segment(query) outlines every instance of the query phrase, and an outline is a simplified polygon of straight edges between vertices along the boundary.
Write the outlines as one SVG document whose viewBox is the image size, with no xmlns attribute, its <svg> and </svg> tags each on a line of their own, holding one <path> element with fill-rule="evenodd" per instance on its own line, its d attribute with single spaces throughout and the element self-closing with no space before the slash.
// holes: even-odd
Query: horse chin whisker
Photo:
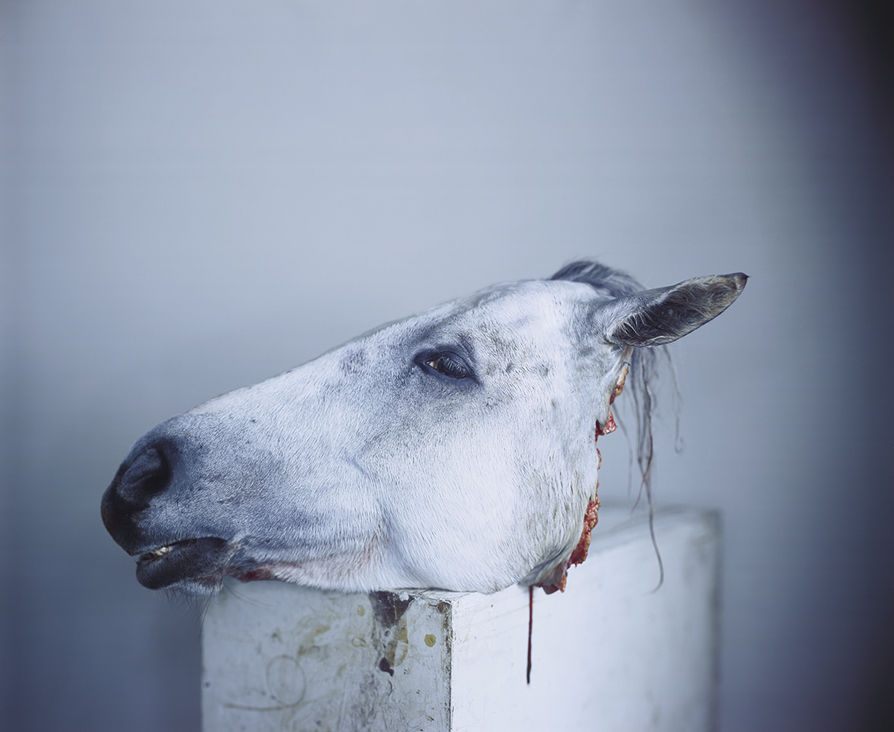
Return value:
<svg viewBox="0 0 894 732">
<path fill-rule="evenodd" d="M 260 601 L 238 591 L 237 581 L 225 581 L 221 583 L 220 592 L 222 594 L 226 593 L 239 600 L 255 607 L 262 608 L 271 607 L 271 605 Z M 209 604 L 211 600 L 209 597 Z"/>
<path fill-rule="evenodd" d="M 222 585 L 221 577 L 182 578 L 168 587 L 162 588 L 167 596 L 174 598 L 189 605 L 202 602 L 213 597 L 220 589 Z"/>
</svg>

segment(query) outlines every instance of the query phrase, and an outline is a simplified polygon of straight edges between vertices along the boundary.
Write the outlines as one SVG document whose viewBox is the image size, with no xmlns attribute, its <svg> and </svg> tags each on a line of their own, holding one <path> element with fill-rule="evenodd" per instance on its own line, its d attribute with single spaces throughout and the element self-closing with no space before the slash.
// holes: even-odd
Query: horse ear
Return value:
<svg viewBox="0 0 894 732">
<path fill-rule="evenodd" d="M 598 312 L 604 336 L 609 343 L 620 346 L 646 347 L 664 345 L 686 335 L 723 312 L 741 294 L 748 277 L 740 272 L 735 274 L 709 276 L 690 279 L 668 287 L 642 291 L 629 296 L 621 297 L 601 307 Z"/>
</svg>

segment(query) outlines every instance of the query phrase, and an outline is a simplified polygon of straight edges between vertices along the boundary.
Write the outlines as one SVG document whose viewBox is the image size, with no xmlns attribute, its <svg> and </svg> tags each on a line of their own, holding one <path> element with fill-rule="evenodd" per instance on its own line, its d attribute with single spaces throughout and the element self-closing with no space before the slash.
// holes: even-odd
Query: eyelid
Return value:
<svg viewBox="0 0 894 732">
<path fill-rule="evenodd" d="M 418 364 L 444 378 L 450 379 L 454 381 L 477 381 L 476 375 L 467 358 L 459 353 L 455 348 L 442 348 L 428 349 L 421 352 L 415 357 L 414 361 Z M 463 376 L 451 376 L 434 365 L 437 361 L 447 359 L 453 362 L 465 372 Z"/>
<path fill-rule="evenodd" d="M 467 378 L 470 374 L 470 370 L 462 360 L 450 354 L 441 354 L 429 358 L 426 363 L 437 371 L 452 378 Z"/>
</svg>

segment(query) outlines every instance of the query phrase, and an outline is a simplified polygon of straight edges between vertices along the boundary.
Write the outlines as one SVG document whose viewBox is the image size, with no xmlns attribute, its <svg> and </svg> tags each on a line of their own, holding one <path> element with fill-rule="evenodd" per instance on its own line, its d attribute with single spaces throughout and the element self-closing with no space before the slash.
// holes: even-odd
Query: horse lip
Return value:
<svg viewBox="0 0 894 732">
<path fill-rule="evenodd" d="M 228 541 L 217 537 L 203 537 L 179 541 L 134 554 L 137 558 L 136 576 L 140 583 L 150 589 L 162 589 L 183 580 L 194 580 L 222 576 L 228 557 Z"/>
</svg>

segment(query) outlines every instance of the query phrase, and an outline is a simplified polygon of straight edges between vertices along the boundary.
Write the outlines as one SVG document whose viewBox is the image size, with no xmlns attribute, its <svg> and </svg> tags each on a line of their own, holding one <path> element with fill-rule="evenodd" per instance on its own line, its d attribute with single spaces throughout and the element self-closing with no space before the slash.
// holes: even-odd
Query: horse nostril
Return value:
<svg viewBox="0 0 894 732">
<path fill-rule="evenodd" d="M 168 463 L 164 455 L 158 448 L 150 446 L 137 455 L 125 470 L 118 485 L 118 493 L 124 499 L 133 503 L 138 503 L 142 502 L 166 489 L 170 481 L 171 473 Z"/>
</svg>

